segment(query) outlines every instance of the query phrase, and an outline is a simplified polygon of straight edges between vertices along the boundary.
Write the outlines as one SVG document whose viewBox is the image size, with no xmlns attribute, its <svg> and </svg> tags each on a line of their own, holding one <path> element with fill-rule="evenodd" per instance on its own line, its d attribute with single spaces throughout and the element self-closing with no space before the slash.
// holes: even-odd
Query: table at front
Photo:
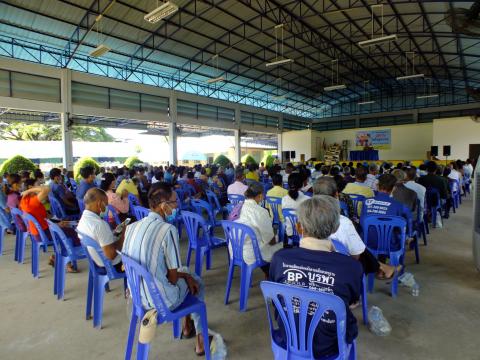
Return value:
<svg viewBox="0 0 480 360">
<path fill-rule="evenodd" d="M 349 156 L 350 161 L 375 161 L 379 160 L 379 155 L 378 150 L 365 150 L 361 151 L 350 151 Z"/>
</svg>

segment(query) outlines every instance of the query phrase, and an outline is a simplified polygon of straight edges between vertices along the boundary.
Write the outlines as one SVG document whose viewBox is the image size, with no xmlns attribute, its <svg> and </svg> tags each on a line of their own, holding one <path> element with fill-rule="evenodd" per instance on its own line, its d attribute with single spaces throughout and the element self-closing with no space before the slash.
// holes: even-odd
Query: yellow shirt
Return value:
<svg viewBox="0 0 480 360">
<path fill-rule="evenodd" d="M 259 181 L 259 176 L 257 172 L 254 172 L 251 171 L 247 172 L 247 173 L 245 177 L 250 180 Z"/>
<path fill-rule="evenodd" d="M 361 195 L 367 198 L 369 198 L 374 197 L 374 193 L 373 191 L 370 187 L 356 183 L 348 183 L 346 187 L 344 188 L 343 193 L 348 194 L 352 194 Z M 361 210 L 362 204 L 360 203 L 359 202 L 357 211 L 360 216 L 361 214 Z"/>
<path fill-rule="evenodd" d="M 132 180 L 128 179 L 123 179 L 117 188 L 116 191 L 117 194 L 120 195 L 122 194 L 123 190 L 127 190 L 128 192 L 129 193 L 134 195 L 138 197 L 139 195 L 137 186 L 136 186 Z"/>
</svg>

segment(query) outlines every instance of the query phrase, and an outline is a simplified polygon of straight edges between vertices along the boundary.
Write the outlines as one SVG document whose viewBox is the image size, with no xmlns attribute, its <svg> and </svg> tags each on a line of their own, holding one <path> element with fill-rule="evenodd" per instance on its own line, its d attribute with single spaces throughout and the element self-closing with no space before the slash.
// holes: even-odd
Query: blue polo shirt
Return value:
<svg viewBox="0 0 480 360">
<path fill-rule="evenodd" d="M 341 298 L 345 303 L 347 319 L 346 336 L 347 343 L 351 343 L 357 337 L 358 331 L 356 319 L 350 310 L 349 305 L 358 301 L 360 296 L 363 273 L 361 263 L 348 256 L 339 253 L 307 249 L 299 247 L 279 250 L 274 255 L 270 265 L 269 280 L 275 282 L 333 294 Z M 335 315 L 326 313 L 322 318 L 314 334 L 313 343 L 313 352 L 316 359 L 338 354 L 337 332 Z M 281 320 L 279 320 L 279 330 L 274 336 L 275 340 L 280 346 L 285 347 L 287 337 Z"/>
<path fill-rule="evenodd" d="M 79 200 L 83 201 L 84 196 L 87 191 L 92 188 L 96 187 L 95 183 L 94 182 L 90 183 L 88 183 L 84 180 L 82 180 L 78 186 L 76 192 L 76 196 L 77 200 Z"/>
<path fill-rule="evenodd" d="M 404 205 L 386 193 L 378 192 L 374 198 L 367 199 L 363 205 L 362 214 L 362 220 L 365 216 L 372 215 L 377 215 L 400 216 L 406 219 L 406 210 Z M 363 239 L 367 246 L 373 249 L 377 247 L 377 242 L 376 233 L 372 227 L 368 234 L 368 239 Z M 400 240 L 399 236 L 395 236 L 391 245 L 391 250 L 394 251 L 400 249 Z M 363 222 L 361 219 L 361 225 Z"/>
</svg>

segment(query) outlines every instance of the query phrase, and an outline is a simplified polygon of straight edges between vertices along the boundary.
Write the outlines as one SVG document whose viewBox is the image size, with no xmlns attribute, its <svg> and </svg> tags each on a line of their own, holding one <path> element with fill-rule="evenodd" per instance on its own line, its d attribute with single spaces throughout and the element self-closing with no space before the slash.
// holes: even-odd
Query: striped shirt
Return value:
<svg viewBox="0 0 480 360">
<path fill-rule="evenodd" d="M 188 292 L 188 286 L 186 289 L 183 279 L 179 279 L 176 285 L 170 283 L 167 277 L 167 270 L 180 269 L 181 263 L 178 234 L 175 227 L 165 222 L 161 216 L 154 212 L 150 212 L 148 216 L 139 221 L 127 226 L 123 248 L 124 253 L 147 268 L 154 278 L 157 286 L 167 306 L 172 309 L 182 303 Z M 141 291 L 142 303 L 147 308 L 153 308 L 154 304 L 145 286 L 141 286 Z"/>
</svg>

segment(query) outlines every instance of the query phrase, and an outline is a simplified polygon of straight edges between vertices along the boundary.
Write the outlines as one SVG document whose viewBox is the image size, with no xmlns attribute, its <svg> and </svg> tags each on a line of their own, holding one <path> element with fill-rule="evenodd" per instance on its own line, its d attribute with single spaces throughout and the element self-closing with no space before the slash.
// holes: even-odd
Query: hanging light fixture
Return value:
<svg viewBox="0 0 480 360">
<path fill-rule="evenodd" d="M 332 64 L 331 71 L 332 69 L 331 76 L 331 86 L 325 87 L 324 86 L 324 91 L 328 92 L 331 91 L 346 89 L 346 85 L 344 84 L 339 84 L 339 76 L 338 59 L 336 59 L 331 61 L 331 66 Z M 334 84 L 334 81 L 334 75 L 336 75 L 336 80 Z"/>
<path fill-rule="evenodd" d="M 104 16 L 101 14 L 96 17 L 95 21 L 97 26 L 97 42 L 98 44 L 95 49 L 94 49 L 88 54 L 93 57 L 100 57 L 104 55 L 109 52 L 112 49 L 101 42 L 102 30 L 100 26 L 100 22 Z"/>
<path fill-rule="evenodd" d="M 363 47 L 367 47 L 382 44 L 387 42 L 394 41 L 398 38 L 396 34 L 384 35 L 384 19 L 383 4 L 378 4 L 376 5 L 371 5 L 371 39 L 358 42 L 358 46 Z M 374 8 L 378 8 L 378 6 L 381 10 L 381 36 L 374 38 Z"/>
<path fill-rule="evenodd" d="M 418 99 L 427 99 L 440 97 L 438 93 L 432 93 L 432 80 L 433 79 L 430 78 L 426 79 L 424 87 L 424 94 L 416 97 Z M 428 91 L 427 89 L 428 87 Z"/>
<path fill-rule="evenodd" d="M 369 85 L 369 81 L 367 79 L 365 82 L 364 80 L 364 85 L 363 100 L 357 103 L 359 106 L 370 105 L 368 104 L 373 104 L 376 102 L 373 100 L 371 100 L 370 92 L 366 90 Z"/>
<path fill-rule="evenodd" d="M 290 58 L 285 58 L 284 55 L 284 24 L 279 24 L 274 27 L 275 31 L 275 61 L 265 63 L 266 67 L 272 67 L 294 62 L 294 60 Z M 278 32 L 280 29 L 280 47 L 279 45 L 278 36 Z"/>
<path fill-rule="evenodd" d="M 219 76 L 217 77 L 208 79 L 205 81 L 209 84 L 212 84 L 225 81 L 225 77 L 223 76 Z M 218 64 L 219 55 L 217 54 L 210 58 L 214 61 L 215 71 L 217 73 L 219 73 L 219 69 Z"/>
<path fill-rule="evenodd" d="M 416 74 L 415 71 L 415 56 L 416 58 L 415 52 L 406 52 L 406 56 L 405 62 L 406 60 L 405 67 L 405 76 L 400 76 L 395 79 L 398 80 L 406 80 L 418 78 L 423 78 L 425 74 L 421 73 Z M 412 58 L 411 73 L 410 75 L 409 72 L 408 54 L 412 54 Z"/>
</svg>

